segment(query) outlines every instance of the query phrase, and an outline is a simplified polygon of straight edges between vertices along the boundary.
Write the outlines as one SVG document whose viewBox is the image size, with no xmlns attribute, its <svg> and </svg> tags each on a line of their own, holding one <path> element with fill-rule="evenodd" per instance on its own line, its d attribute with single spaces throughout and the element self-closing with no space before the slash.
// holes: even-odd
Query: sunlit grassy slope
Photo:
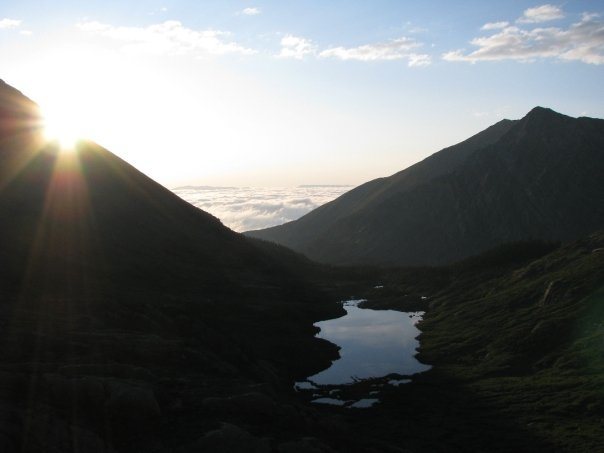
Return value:
<svg viewBox="0 0 604 453">
<path fill-rule="evenodd" d="M 418 385 L 397 392 L 379 411 L 385 418 L 406 419 L 417 448 L 451 445 L 465 446 L 469 451 L 481 450 L 494 451 L 543 449 L 555 451 L 594 451 L 603 448 L 604 390 L 604 233 L 596 234 L 560 248 L 544 243 L 524 243 L 509 245 L 450 267 L 397 271 L 384 278 L 385 290 L 373 290 L 369 305 L 377 308 L 426 309 L 425 320 L 419 325 L 422 330 L 420 360 L 435 365 L 433 370 L 418 378 Z"/>
</svg>

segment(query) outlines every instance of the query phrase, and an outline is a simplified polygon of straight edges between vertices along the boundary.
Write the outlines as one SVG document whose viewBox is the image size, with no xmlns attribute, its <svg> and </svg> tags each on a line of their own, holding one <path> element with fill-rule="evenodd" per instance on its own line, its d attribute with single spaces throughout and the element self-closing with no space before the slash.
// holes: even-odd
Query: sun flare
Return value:
<svg viewBox="0 0 604 453">
<path fill-rule="evenodd" d="M 56 141 L 59 143 L 61 150 L 68 151 L 73 150 L 78 141 L 83 138 L 80 127 L 78 127 L 77 121 L 69 115 L 59 111 L 44 110 L 43 116 L 44 132 L 45 138 L 50 141 Z"/>
</svg>

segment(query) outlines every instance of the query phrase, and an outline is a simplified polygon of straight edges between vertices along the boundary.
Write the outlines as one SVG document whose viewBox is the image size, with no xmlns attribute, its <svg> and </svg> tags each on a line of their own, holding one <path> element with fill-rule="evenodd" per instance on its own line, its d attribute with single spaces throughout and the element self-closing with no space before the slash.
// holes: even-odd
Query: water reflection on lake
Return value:
<svg viewBox="0 0 604 453">
<path fill-rule="evenodd" d="M 362 309 L 357 306 L 362 301 L 356 300 L 343 304 L 347 314 L 341 318 L 315 323 L 321 330 L 317 336 L 340 346 L 340 357 L 327 369 L 307 379 L 317 385 L 336 385 L 353 383 L 357 380 L 385 376 L 390 374 L 409 375 L 426 371 L 431 366 L 420 363 L 415 357 L 420 342 L 415 338 L 421 333 L 416 326 L 424 312 L 408 313 L 390 310 L 378 310 Z"/>
</svg>

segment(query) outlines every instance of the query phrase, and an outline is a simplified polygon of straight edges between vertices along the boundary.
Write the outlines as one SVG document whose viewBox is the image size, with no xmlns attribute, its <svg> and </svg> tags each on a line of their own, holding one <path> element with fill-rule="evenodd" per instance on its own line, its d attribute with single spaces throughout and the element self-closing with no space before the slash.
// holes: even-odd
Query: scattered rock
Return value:
<svg viewBox="0 0 604 453">
<path fill-rule="evenodd" d="M 264 381 L 274 386 L 278 386 L 281 385 L 281 380 L 279 376 L 278 372 L 273 365 L 269 362 L 265 360 L 260 360 L 256 365 L 255 370 L 257 375 Z"/>
<path fill-rule="evenodd" d="M 146 419 L 159 416 L 161 412 L 153 390 L 148 387 L 138 386 L 118 381 L 110 381 L 108 385 L 109 393 L 109 399 L 106 404 L 110 416 L 131 420 L 139 421 L 142 419 Z"/>
<path fill-rule="evenodd" d="M 207 432 L 203 437 L 199 439 L 192 445 L 182 451 L 192 451 L 222 453 L 268 453 L 272 452 L 270 440 L 266 438 L 258 438 L 253 436 L 249 433 L 238 426 L 226 423 L 223 423 L 220 429 Z"/>
<path fill-rule="evenodd" d="M 69 365 L 59 368 L 58 372 L 63 375 L 72 377 L 83 376 L 112 377 L 122 379 L 140 380 L 150 382 L 156 381 L 157 377 L 146 368 L 123 364 L 81 364 L 79 365 Z"/>
<path fill-rule="evenodd" d="M 334 450 L 327 445 L 315 438 L 310 437 L 306 437 L 299 440 L 283 443 L 278 446 L 279 453 L 334 453 Z"/>
<path fill-rule="evenodd" d="M 336 415 L 332 416 L 325 416 L 321 418 L 317 421 L 317 425 L 322 431 L 331 435 L 346 436 L 350 435 L 350 430 L 344 419 L 341 416 Z"/>
<path fill-rule="evenodd" d="M 71 426 L 71 440 L 74 446 L 76 446 L 75 450 L 88 453 L 115 453 L 114 449 L 106 445 L 104 441 L 96 434 L 88 430 L 78 426 Z"/>
<path fill-rule="evenodd" d="M 539 303 L 541 306 L 545 306 L 550 305 L 560 298 L 564 291 L 566 286 L 563 282 L 558 280 L 553 280 L 555 281 L 550 282 L 547 287 L 543 296 Z"/>
<path fill-rule="evenodd" d="M 67 378 L 59 375 L 47 374 L 44 378 L 48 386 L 50 400 L 52 404 L 58 407 L 75 409 L 76 407 L 89 413 L 97 413 L 102 410 L 106 399 L 106 394 L 104 380 L 92 377 L 72 378 Z"/>
<path fill-rule="evenodd" d="M 28 380 L 25 375 L 11 372 L 0 372 L 0 396 L 7 398 L 17 399 L 27 392 Z"/>
<path fill-rule="evenodd" d="M 235 414 L 243 416 L 259 416 L 269 418 L 277 417 L 280 413 L 278 405 L 268 396 L 262 393 L 254 392 L 245 394 L 228 397 L 213 397 L 205 398 L 202 403 L 203 407 L 210 411 L 222 414 Z"/>
<path fill-rule="evenodd" d="M 2 433 L 0 433 L 0 450 L 4 453 L 17 453 L 18 451 L 17 446 L 13 440 L 8 436 Z"/>
</svg>

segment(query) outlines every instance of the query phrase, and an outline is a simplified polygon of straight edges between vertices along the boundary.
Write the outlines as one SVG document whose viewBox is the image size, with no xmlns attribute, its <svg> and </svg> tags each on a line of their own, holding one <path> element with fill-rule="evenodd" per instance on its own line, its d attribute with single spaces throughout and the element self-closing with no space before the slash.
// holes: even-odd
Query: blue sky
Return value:
<svg viewBox="0 0 604 453">
<path fill-rule="evenodd" d="M 504 118 L 519 118 L 536 105 L 548 106 L 568 115 L 604 116 L 604 5 L 598 1 L 571 1 L 556 3 L 516 1 L 414 2 L 392 1 L 205 1 L 91 2 L 61 1 L 47 2 L 22 0 L 0 4 L 0 77 L 39 102 L 51 121 L 79 135 L 89 135 L 167 186 L 187 184 L 241 185 L 354 184 L 393 173 Z"/>
</svg>

